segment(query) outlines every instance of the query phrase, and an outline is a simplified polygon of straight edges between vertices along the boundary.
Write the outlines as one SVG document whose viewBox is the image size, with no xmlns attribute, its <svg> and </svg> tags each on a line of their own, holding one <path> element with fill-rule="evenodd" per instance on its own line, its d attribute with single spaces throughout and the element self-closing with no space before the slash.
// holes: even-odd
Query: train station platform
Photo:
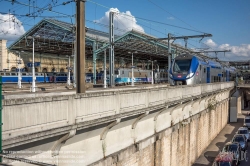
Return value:
<svg viewBox="0 0 250 166">
<path fill-rule="evenodd" d="M 16 84 L 3 84 L 2 91 L 3 99 L 23 98 L 23 96 L 28 97 L 38 97 L 62 95 L 68 95 L 75 94 L 76 90 L 72 85 L 69 87 L 64 83 L 39 83 L 41 84 L 36 84 L 36 92 L 32 93 L 30 90 L 31 84 L 23 84 L 21 89 L 18 88 Z M 86 93 L 89 93 L 97 91 L 109 91 L 113 90 L 126 89 L 141 88 L 143 89 L 148 87 L 152 87 L 171 86 L 167 83 L 157 84 L 137 84 L 134 86 L 129 85 L 123 86 L 117 86 L 104 88 L 102 84 L 98 84 L 94 86 L 93 85 L 92 83 L 87 83 L 86 86 Z"/>
<path fill-rule="evenodd" d="M 239 114 L 238 117 L 238 122 L 228 123 L 224 128 L 210 144 L 202 154 L 196 161 L 192 166 L 212 166 L 213 163 L 215 158 L 220 152 L 223 148 L 227 142 L 230 142 L 235 134 L 239 128 L 243 126 L 244 119 L 244 115 L 245 117 L 247 111 L 250 111 L 250 109 L 242 110 L 242 114 Z M 240 166 L 248 166 L 250 165 L 250 161 L 241 161 Z M 247 159 L 250 159 L 250 153 L 247 153 Z M 249 152 L 250 143 L 248 143 L 248 150 Z"/>
</svg>

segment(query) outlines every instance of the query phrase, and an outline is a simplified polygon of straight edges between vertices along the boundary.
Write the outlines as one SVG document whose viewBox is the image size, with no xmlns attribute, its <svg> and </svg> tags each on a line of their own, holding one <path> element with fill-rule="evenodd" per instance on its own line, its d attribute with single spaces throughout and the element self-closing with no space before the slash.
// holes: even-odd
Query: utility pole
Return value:
<svg viewBox="0 0 250 166">
<path fill-rule="evenodd" d="M 76 9 L 76 15 L 77 19 L 76 26 L 77 24 L 76 29 L 77 55 L 77 64 L 76 69 L 77 67 L 76 75 L 77 73 L 76 93 L 84 93 L 86 92 L 85 81 L 85 34 L 86 36 L 85 27 L 85 4 L 86 0 L 77 0 Z"/>
<path fill-rule="evenodd" d="M 110 77 L 109 75 L 110 86 L 113 87 L 114 85 L 114 14 L 116 14 L 112 11 L 110 11 L 109 16 L 109 36 L 110 34 L 109 39 L 110 44 L 109 59 L 109 71 Z"/>
</svg>

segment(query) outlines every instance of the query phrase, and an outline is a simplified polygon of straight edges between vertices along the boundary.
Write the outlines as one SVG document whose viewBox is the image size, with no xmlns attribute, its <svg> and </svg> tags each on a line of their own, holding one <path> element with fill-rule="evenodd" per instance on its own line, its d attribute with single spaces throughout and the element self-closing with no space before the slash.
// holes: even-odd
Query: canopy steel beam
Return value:
<svg viewBox="0 0 250 166">
<path fill-rule="evenodd" d="M 185 47 L 187 50 L 187 40 L 190 38 L 203 38 L 201 40 L 205 37 L 212 37 L 212 34 L 197 35 L 189 36 L 182 36 L 176 37 L 172 36 L 169 32 L 168 38 L 159 38 L 155 40 L 168 40 L 169 43 L 169 40 L 184 39 L 185 43 Z"/>
</svg>

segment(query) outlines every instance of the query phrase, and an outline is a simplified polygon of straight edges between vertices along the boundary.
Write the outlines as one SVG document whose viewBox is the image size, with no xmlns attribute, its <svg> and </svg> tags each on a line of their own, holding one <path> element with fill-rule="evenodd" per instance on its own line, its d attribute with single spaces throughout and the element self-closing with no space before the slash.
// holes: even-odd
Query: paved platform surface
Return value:
<svg viewBox="0 0 250 166">
<path fill-rule="evenodd" d="M 222 149 L 226 143 L 231 141 L 235 133 L 238 129 L 238 128 L 243 126 L 244 117 L 245 117 L 247 111 L 250 111 L 249 109 L 245 109 L 247 110 L 242 110 L 242 114 L 238 114 L 238 121 L 236 122 L 227 124 L 225 127 L 218 135 L 210 144 L 207 148 L 203 153 L 196 161 L 192 166 L 212 166 L 213 162 L 215 158 L 219 153 Z M 250 142 L 248 142 L 248 146 L 247 157 L 248 161 L 241 161 L 241 162 L 239 166 L 250 166 L 250 152 L 249 154 L 250 148 Z"/>
<path fill-rule="evenodd" d="M 39 83 L 41 84 L 36 84 L 36 92 L 31 92 L 31 84 L 22 84 L 23 87 L 20 90 L 17 86 L 17 84 L 3 84 L 2 93 L 4 99 L 23 98 L 23 96 L 28 97 L 35 97 L 39 96 L 40 97 L 45 96 L 62 95 L 66 95 L 75 94 L 76 90 L 72 85 L 68 87 L 65 83 Z M 86 93 L 98 91 L 107 91 L 114 90 L 127 89 L 140 88 L 157 87 L 166 86 L 166 85 L 170 86 L 170 85 L 166 83 L 162 83 L 160 84 L 137 84 L 134 86 L 129 85 L 123 86 L 118 86 L 103 88 L 103 86 L 99 85 L 95 87 L 94 88 L 92 84 L 86 84 Z"/>
</svg>

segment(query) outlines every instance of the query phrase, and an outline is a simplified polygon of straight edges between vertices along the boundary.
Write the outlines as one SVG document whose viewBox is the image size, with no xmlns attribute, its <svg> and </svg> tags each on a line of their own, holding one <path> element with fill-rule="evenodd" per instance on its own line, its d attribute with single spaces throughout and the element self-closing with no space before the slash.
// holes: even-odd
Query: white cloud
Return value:
<svg viewBox="0 0 250 166">
<path fill-rule="evenodd" d="M 25 33 L 24 27 L 23 27 L 21 22 L 13 15 L 9 14 L 4 15 L 0 14 L 0 39 L 11 40 L 15 40 L 19 38 L 19 37 Z"/>
<path fill-rule="evenodd" d="M 207 39 L 205 42 L 206 46 L 207 44 L 208 46 L 213 48 L 217 46 L 217 44 L 211 39 Z"/>
<path fill-rule="evenodd" d="M 121 35 L 127 32 L 132 30 L 133 29 L 144 33 L 144 29 L 139 25 L 137 23 L 136 18 L 132 15 L 130 11 L 122 12 L 121 12 L 116 8 L 112 8 L 108 11 L 104 13 L 106 14 L 101 18 L 95 22 L 100 23 L 105 25 L 109 25 L 109 15 L 110 11 L 116 12 L 115 16 L 114 17 L 114 22 L 115 34 L 117 34 Z M 106 30 L 108 30 L 107 28 Z"/>
<path fill-rule="evenodd" d="M 173 17 L 167 17 L 167 19 L 172 20 L 176 19 Z"/>
<path fill-rule="evenodd" d="M 223 56 L 222 59 L 232 60 L 250 60 L 250 44 L 242 44 L 238 46 L 232 46 L 229 44 L 222 44 L 217 46 L 217 44 L 211 39 L 207 39 L 205 43 L 206 44 L 212 48 L 212 50 L 231 50 L 231 52 L 227 52 L 225 56 L 227 56 L 224 58 Z"/>
</svg>

